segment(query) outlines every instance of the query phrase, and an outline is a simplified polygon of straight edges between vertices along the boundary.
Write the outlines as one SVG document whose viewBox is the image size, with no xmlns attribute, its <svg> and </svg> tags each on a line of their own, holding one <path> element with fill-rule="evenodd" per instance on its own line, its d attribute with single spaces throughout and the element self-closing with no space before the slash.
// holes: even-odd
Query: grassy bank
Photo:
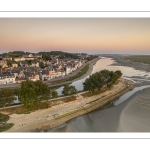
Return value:
<svg viewBox="0 0 150 150">
<path fill-rule="evenodd" d="M 70 80 L 67 81 L 72 80 L 73 80 L 80 77 L 85 74 L 86 74 L 89 69 L 89 64 L 88 64 L 83 68 L 82 68 L 80 72 L 74 76 L 68 79 Z"/>
<path fill-rule="evenodd" d="M 8 119 L 9 121 L 9 116 L 4 114 L 0 113 L 0 132 L 5 131 L 11 128 L 14 124 L 10 123 L 7 123 Z"/>
<path fill-rule="evenodd" d="M 110 88 L 106 88 L 108 87 L 102 89 L 100 90 L 96 90 L 93 92 L 87 92 L 83 94 L 81 94 L 84 98 L 89 97 L 100 94 L 107 91 L 108 90 L 112 89 Z"/>
<path fill-rule="evenodd" d="M 144 55 L 140 55 L 142 56 L 129 56 L 124 58 L 134 62 L 140 62 L 150 64 L 150 56 Z"/>
<path fill-rule="evenodd" d="M 56 101 L 57 100 L 55 100 L 40 102 L 36 104 L 31 105 L 27 107 L 21 106 L 17 107 L 7 108 L 3 109 L 3 112 L 10 114 L 15 114 L 13 113 L 20 114 L 28 114 L 35 111 L 42 109 L 46 109 L 51 107 L 54 106 L 64 103 L 66 103 L 76 100 L 76 97 L 75 96 L 71 96 L 69 97 L 60 99 Z"/>
</svg>

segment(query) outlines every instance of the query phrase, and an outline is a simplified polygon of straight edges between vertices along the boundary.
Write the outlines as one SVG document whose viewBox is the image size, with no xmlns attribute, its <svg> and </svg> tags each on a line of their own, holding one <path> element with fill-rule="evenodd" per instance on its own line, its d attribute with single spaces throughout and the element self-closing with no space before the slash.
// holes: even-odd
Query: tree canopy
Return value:
<svg viewBox="0 0 150 150">
<path fill-rule="evenodd" d="M 75 94 L 77 93 L 77 89 L 74 87 L 76 86 L 68 85 L 69 84 L 65 85 L 62 91 L 62 95 L 63 94 L 66 96 L 70 95 Z"/>
<path fill-rule="evenodd" d="M 52 91 L 52 98 L 57 98 L 58 96 L 58 95 L 57 91 Z"/>
<path fill-rule="evenodd" d="M 98 56 L 91 55 L 87 58 L 85 58 L 89 61 L 90 61 L 98 57 Z"/>
<path fill-rule="evenodd" d="M 22 103 L 26 106 L 36 103 L 42 100 L 45 100 L 50 99 L 50 95 L 51 93 L 49 88 L 47 84 L 42 82 L 43 81 L 38 81 L 34 82 L 34 81 L 27 80 L 23 82 L 22 81 L 21 88 L 19 90 L 19 98 L 21 102 Z"/>
<path fill-rule="evenodd" d="M 86 82 L 83 82 L 83 86 L 85 91 L 90 91 L 92 92 L 97 89 L 99 90 L 105 86 L 109 87 L 122 75 L 121 71 L 118 70 L 114 72 L 113 71 L 105 70 L 107 69 L 100 71 L 95 73 L 91 75 L 89 75 L 91 76 L 84 81 Z"/>
<path fill-rule="evenodd" d="M 45 69 L 44 63 L 43 62 L 39 62 L 39 67 L 43 69 L 44 67 Z"/>
<path fill-rule="evenodd" d="M 60 56 L 58 57 L 62 59 L 66 58 L 79 59 L 78 55 L 76 54 L 69 53 L 60 51 L 53 51 L 49 52 L 40 52 L 37 54 L 42 54 L 43 59 L 46 60 L 51 60 L 51 56 L 53 55 L 57 56 L 55 55 Z"/>
<path fill-rule="evenodd" d="M 29 52 L 19 51 L 12 51 L 14 52 L 3 53 L 2 56 L 4 57 L 8 56 L 9 57 L 14 57 L 12 58 L 16 57 L 20 57 L 25 54 L 29 54 Z"/>
<path fill-rule="evenodd" d="M 5 89 L 1 89 L 0 92 L 0 102 L 5 108 L 6 104 L 8 104 L 12 103 L 15 97 L 14 94 L 14 90 L 13 90 L 9 88 L 3 88 Z"/>
</svg>

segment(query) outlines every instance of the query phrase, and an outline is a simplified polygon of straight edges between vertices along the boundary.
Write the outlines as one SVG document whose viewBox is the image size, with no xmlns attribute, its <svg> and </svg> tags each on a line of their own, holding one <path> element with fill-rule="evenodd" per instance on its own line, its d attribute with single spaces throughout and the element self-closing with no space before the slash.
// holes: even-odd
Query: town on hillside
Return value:
<svg viewBox="0 0 150 150">
<path fill-rule="evenodd" d="M 71 74 L 83 66 L 86 62 L 91 60 L 95 58 L 96 56 L 85 54 L 87 53 L 77 53 L 75 54 L 58 51 L 44 52 L 40 52 L 36 54 L 35 53 L 31 53 L 19 51 L 13 51 L 15 52 L 10 52 L 1 54 L 0 57 L 0 85 L 7 84 L 15 84 L 20 83 L 27 80 L 38 81 L 36 80 L 49 81 L 55 79 L 59 77 L 63 77 L 67 76 Z"/>
</svg>

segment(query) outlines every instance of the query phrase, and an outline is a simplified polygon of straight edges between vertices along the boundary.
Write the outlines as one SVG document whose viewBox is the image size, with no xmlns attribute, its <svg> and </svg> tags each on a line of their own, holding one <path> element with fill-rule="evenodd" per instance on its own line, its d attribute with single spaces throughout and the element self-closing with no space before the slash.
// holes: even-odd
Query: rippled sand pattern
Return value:
<svg viewBox="0 0 150 150">
<path fill-rule="evenodd" d="M 118 105 L 114 107 L 113 108 L 113 104 L 110 108 L 106 108 L 103 110 L 99 109 L 88 114 L 81 116 L 78 117 L 65 124 L 64 126 L 66 126 L 66 130 L 64 131 L 63 129 L 63 132 L 150 132 L 150 88 L 148 88 L 141 91 L 138 91 L 125 101 Z M 55 131 L 58 132 L 60 131 L 58 126 L 57 130 L 55 127 Z M 48 131 L 52 133 L 52 130 Z"/>
<path fill-rule="evenodd" d="M 132 101 L 127 104 L 127 105 L 123 110 L 120 117 L 120 131 L 133 132 L 150 132 L 150 89 L 148 89 L 150 88 L 146 89 L 137 93 L 132 99 Z"/>
</svg>

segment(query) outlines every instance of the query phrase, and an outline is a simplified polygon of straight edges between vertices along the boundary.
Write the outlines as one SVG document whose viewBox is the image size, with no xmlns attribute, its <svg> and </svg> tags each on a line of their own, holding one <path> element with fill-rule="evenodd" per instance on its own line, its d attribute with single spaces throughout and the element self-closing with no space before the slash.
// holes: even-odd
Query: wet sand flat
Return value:
<svg viewBox="0 0 150 150">
<path fill-rule="evenodd" d="M 130 132 L 150 132 L 150 88 L 146 89 L 145 89 L 135 94 L 131 101 L 125 106 L 120 116 L 119 124 L 119 128 L 118 131 L 120 131 L 125 132 L 123 131 Z"/>
<path fill-rule="evenodd" d="M 81 116 L 80 116 L 65 124 L 64 125 L 65 129 L 61 132 L 150 132 L 150 88 L 146 88 L 141 91 L 139 91 L 135 93 L 125 101 L 120 104 L 116 106 L 102 110 L 100 109 L 85 115 Z M 51 132 L 58 132 L 58 129 L 62 128 L 61 127 L 61 126 L 59 126 L 48 131 Z"/>
</svg>

